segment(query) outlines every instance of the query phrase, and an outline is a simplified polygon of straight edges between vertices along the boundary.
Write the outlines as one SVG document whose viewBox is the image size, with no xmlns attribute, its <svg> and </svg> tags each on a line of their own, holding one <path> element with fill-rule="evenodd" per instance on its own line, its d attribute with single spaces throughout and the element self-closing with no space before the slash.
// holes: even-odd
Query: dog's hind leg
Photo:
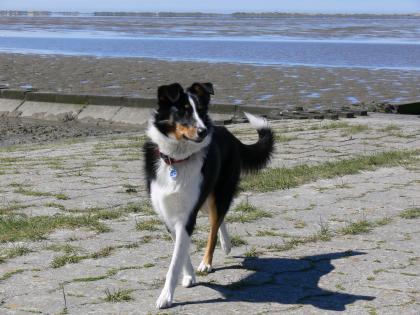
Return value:
<svg viewBox="0 0 420 315">
<path fill-rule="evenodd" d="M 218 215 L 215 200 L 213 195 L 211 195 L 208 200 L 208 212 L 210 224 L 210 232 L 208 237 L 207 244 L 204 257 L 197 270 L 201 272 L 210 272 L 212 269 L 212 262 L 214 251 L 216 245 L 217 239 L 217 233 L 219 229 L 220 225 L 220 221 Z"/>
<path fill-rule="evenodd" d="M 170 307 L 172 303 L 174 291 L 182 268 L 183 268 L 188 255 L 188 252 L 191 240 L 185 228 L 182 224 L 177 224 L 175 227 L 175 244 L 173 254 L 169 268 L 166 277 L 164 288 L 163 288 L 159 297 L 156 302 L 156 306 L 158 309 Z"/>
<path fill-rule="evenodd" d="M 220 225 L 218 233 L 220 240 L 221 246 L 226 255 L 227 255 L 230 253 L 231 249 L 231 242 L 230 237 L 227 230 L 225 222 L 222 222 Z"/>
</svg>

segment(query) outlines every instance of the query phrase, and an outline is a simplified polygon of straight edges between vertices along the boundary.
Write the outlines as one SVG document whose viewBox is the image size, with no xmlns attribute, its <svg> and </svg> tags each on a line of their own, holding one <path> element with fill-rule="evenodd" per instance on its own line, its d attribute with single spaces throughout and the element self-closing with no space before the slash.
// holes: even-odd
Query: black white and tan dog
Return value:
<svg viewBox="0 0 420 315">
<path fill-rule="evenodd" d="M 208 213 L 211 227 L 204 256 L 198 268 L 199 271 L 208 272 L 212 270 L 212 260 L 218 233 L 223 250 L 228 254 L 231 248 L 229 236 L 224 221 L 239 182 L 241 173 L 259 170 L 267 164 L 273 151 L 274 137 L 266 119 L 245 113 L 251 125 L 258 130 L 259 139 L 255 144 L 247 145 L 242 143 L 224 127 L 214 125 L 208 115 L 209 99 L 214 93 L 212 83 L 195 83 L 185 90 L 177 83 L 158 87 L 158 107 L 149 123 L 147 134 L 150 140 L 144 144 L 145 164 L 145 171 L 148 189 L 154 209 L 164 222 L 174 241 L 174 248 L 164 287 L 156 303 L 157 309 L 171 307 L 175 288 L 181 272 L 183 273 L 182 285 L 186 287 L 193 286 L 196 282 L 194 270 L 189 255 L 189 248 L 199 209 Z"/>
</svg>

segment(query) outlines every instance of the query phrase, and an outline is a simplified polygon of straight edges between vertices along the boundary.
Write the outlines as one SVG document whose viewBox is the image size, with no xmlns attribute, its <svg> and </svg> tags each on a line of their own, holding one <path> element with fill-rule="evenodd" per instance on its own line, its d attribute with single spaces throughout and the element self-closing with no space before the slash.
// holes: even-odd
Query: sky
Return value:
<svg viewBox="0 0 420 315">
<path fill-rule="evenodd" d="M 279 11 L 284 12 L 319 13 L 420 13 L 420 0 L 276 0 L 261 0 L 257 1 L 253 0 L 177 0 L 179 1 L 168 0 L 81 0 L 0 0 L 0 10 L 36 10 L 59 11 L 78 11 L 82 12 L 105 11 L 150 11 L 203 12 L 225 13 L 242 11 L 255 12 Z"/>
</svg>

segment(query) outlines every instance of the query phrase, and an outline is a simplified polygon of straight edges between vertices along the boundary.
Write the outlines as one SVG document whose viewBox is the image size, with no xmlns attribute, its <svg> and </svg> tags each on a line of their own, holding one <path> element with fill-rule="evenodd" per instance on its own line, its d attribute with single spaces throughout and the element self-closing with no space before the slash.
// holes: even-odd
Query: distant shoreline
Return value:
<svg viewBox="0 0 420 315">
<path fill-rule="evenodd" d="M 420 18 L 420 12 L 416 13 L 401 13 L 395 14 L 373 13 L 309 13 L 275 12 L 244 12 L 222 13 L 187 12 L 136 12 L 114 11 L 105 11 L 83 12 L 76 11 L 72 12 L 49 11 L 1 10 L 0 12 L 0 16 L 71 16 L 122 16 L 145 17 L 221 17 L 244 18 L 273 18 L 296 17 L 344 17 L 368 18 L 372 17 L 391 18 L 399 18 L 403 17 Z"/>
</svg>

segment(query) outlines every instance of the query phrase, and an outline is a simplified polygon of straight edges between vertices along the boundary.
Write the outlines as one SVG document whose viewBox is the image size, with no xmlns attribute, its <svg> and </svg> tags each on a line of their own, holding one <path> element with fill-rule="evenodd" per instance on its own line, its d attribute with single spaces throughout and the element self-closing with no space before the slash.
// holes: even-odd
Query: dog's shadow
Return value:
<svg viewBox="0 0 420 315">
<path fill-rule="evenodd" d="M 199 285 L 213 289 L 221 293 L 223 298 L 198 301 L 186 304 L 245 301 L 255 303 L 307 304 L 312 305 L 320 309 L 326 310 L 341 311 L 345 310 L 345 306 L 359 300 L 372 300 L 376 297 L 349 294 L 342 292 L 326 290 L 319 287 L 318 283 L 321 277 L 331 272 L 335 268 L 330 261 L 352 256 L 366 254 L 362 252 L 350 251 L 303 257 L 299 259 L 281 258 L 247 258 L 245 257 L 241 265 L 220 268 L 215 271 L 220 272 L 227 269 L 243 269 L 252 270 L 253 273 L 237 282 L 225 285 L 210 283 L 200 283 Z M 340 290 L 346 290 L 343 288 L 339 287 Z"/>
</svg>

